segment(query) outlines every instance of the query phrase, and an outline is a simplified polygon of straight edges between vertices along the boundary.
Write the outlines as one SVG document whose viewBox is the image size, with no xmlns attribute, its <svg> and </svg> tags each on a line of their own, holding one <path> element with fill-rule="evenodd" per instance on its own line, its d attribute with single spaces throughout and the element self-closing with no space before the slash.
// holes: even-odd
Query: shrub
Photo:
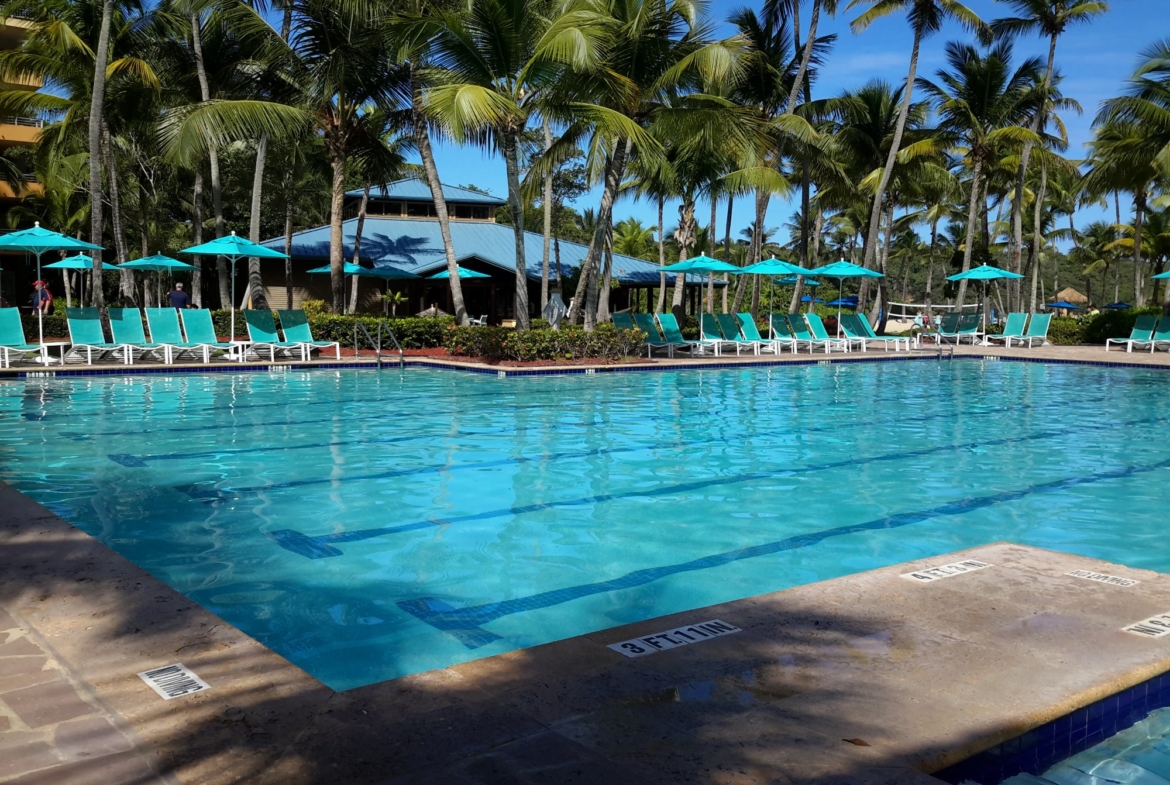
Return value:
<svg viewBox="0 0 1170 785">
<path fill-rule="evenodd" d="M 1084 342 L 1084 326 L 1079 320 L 1069 317 L 1054 317 L 1051 321 L 1048 332 L 1048 340 L 1054 345 L 1077 345 Z"/>
<path fill-rule="evenodd" d="M 481 357 L 490 361 L 508 360 L 529 361 L 572 359 L 600 359 L 613 360 L 638 353 L 644 342 L 645 335 L 638 330 L 620 331 L 610 325 L 599 325 L 594 332 L 586 332 L 578 326 L 565 326 L 558 330 L 542 329 L 522 331 L 496 327 L 454 327 L 446 332 L 446 347 L 453 356 Z"/>
<path fill-rule="evenodd" d="M 1087 322 L 1085 326 L 1083 339 L 1085 343 L 1104 344 L 1107 338 L 1125 338 L 1129 336 L 1136 320 L 1139 315 L 1161 315 L 1161 309 L 1158 305 L 1148 307 L 1106 311 L 1102 312 Z"/>
<path fill-rule="evenodd" d="M 63 309 L 60 314 L 54 313 L 43 317 L 43 326 L 45 339 L 57 338 L 62 339 L 68 339 L 69 333 L 65 314 Z M 35 344 L 38 338 L 38 319 L 36 314 L 22 314 L 21 318 L 26 340 Z"/>
<path fill-rule="evenodd" d="M 422 317 L 386 318 L 367 316 L 337 316 L 329 314 L 322 314 L 308 318 L 314 338 L 321 341 L 337 341 L 344 347 L 353 348 L 354 326 L 360 322 L 376 340 L 379 322 L 393 331 L 403 349 L 435 348 L 443 345 L 447 333 L 454 324 L 454 317 Z M 384 331 L 383 348 L 393 348 L 393 343 Z M 359 342 L 366 347 L 365 337 L 359 333 Z"/>
</svg>

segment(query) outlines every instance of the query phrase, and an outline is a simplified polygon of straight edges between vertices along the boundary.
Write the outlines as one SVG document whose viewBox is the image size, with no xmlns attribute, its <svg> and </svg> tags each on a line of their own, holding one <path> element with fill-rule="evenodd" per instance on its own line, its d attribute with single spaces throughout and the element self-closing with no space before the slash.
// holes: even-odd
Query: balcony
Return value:
<svg viewBox="0 0 1170 785">
<path fill-rule="evenodd" d="M 2 117 L 0 121 L 0 148 L 13 145 L 24 145 L 33 144 L 37 141 L 44 126 L 44 121 L 40 119 L 17 117 Z"/>
<path fill-rule="evenodd" d="M 7 182 L 0 180 L 0 201 L 14 201 L 30 195 L 43 195 L 44 192 L 43 185 L 37 181 L 35 175 L 29 174 L 25 175 L 26 184 L 25 191 L 19 196 Z"/>
</svg>

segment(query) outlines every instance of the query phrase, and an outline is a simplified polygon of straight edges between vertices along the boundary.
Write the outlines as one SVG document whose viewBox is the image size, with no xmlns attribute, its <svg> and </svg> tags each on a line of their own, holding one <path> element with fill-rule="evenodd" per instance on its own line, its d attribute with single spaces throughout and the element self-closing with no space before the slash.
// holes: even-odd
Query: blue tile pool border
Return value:
<svg viewBox="0 0 1170 785">
<path fill-rule="evenodd" d="M 997 785 L 1004 780 L 1019 774 L 1039 775 L 1052 766 L 1101 742 L 1119 732 L 1131 727 L 1154 710 L 1170 706 L 1170 671 L 1085 706 L 933 774 L 936 778 L 953 785 L 967 781 L 988 785 Z"/>
<path fill-rule="evenodd" d="M 908 362 L 955 361 L 993 361 L 1170 371 L 1170 365 L 1156 365 L 1108 361 L 993 355 L 954 355 L 921 354 L 892 356 L 811 357 L 807 359 L 765 360 L 734 362 L 674 363 L 534 368 L 510 367 L 493 368 L 409 358 L 404 365 L 410 368 L 418 367 L 492 376 L 500 378 L 705 370 L 731 370 L 743 368 L 767 368 Z M 0 371 L 0 380 L 74 377 L 232 373 L 259 373 L 322 370 L 380 369 L 393 370 L 397 363 L 393 361 L 371 362 L 255 364 L 204 366 L 127 366 L 83 367 L 20 371 Z"/>
</svg>

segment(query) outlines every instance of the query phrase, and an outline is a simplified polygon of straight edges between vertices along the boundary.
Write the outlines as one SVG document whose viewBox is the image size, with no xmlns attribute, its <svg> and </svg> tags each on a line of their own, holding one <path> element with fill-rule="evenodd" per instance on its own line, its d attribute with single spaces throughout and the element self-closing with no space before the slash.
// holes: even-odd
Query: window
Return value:
<svg viewBox="0 0 1170 785">
<path fill-rule="evenodd" d="M 488 216 L 488 210 L 487 206 L 466 204 L 454 204 L 452 207 L 452 213 L 455 218 L 462 219 L 487 220 Z"/>
<path fill-rule="evenodd" d="M 411 202 L 407 204 L 407 215 L 413 217 L 436 217 L 436 213 L 433 204 L 425 202 Z"/>
</svg>

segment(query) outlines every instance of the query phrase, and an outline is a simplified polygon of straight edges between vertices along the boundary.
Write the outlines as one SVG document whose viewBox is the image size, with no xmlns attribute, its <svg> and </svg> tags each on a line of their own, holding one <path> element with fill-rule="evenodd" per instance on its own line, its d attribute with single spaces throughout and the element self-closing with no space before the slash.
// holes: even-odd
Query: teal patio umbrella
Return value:
<svg viewBox="0 0 1170 785">
<path fill-rule="evenodd" d="M 709 257 L 704 254 L 659 268 L 661 273 L 672 274 L 708 274 L 721 273 L 740 274 L 744 269 L 720 260 Z"/>
<path fill-rule="evenodd" d="M 481 278 L 490 278 L 491 276 L 487 274 L 457 266 L 457 276 L 460 280 L 464 279 Z M 450 271 L 446 269 L 427 277 L 430 279 L 449 279 L 450 275 Z"/>
<path fill-rule="evenodd" d="M 252 257 L 274 259 L 287 259 L 287 255 L 237 236 L 234 229 L 230 235 L 181 250 L 180 253 L 204 256 L 223 256 L 229 259 L 231 266 L 231 302 L 229 302 L 231 338 L 235 340 L 235 303 L 234 299 L 235 283 L 235 265 L 238 259 Z"/>
<path fill-rule="evenodd" d="M 44 265 L 43 269 L 78 270 L 92 270 L 93 262 L 91 257 L 80 253 L 76 255 L 66 258 L 60 261 Z"/>
<path fill-rule="evenodd" d="M 814 269 L 811 273 L 820 276 L 838 279 L 838 302 L 843 297 L 843 279 L 848 278 L 876 278 L 885 277 L 882 273 L 842 260 Z M 841 310 L 842 306 L 838 305 L 838 315 L 837 323 L 838 338 L 843 331 L 840 324 Z"/>
<path fill-rule="evenodd" d="M 367 267 L 349 262 L 344 262 L 342 271 L 344 276 L 348 277 L 355 276 L 359 278 L 372 278 L 386 281 L 388 290 L 388 281 L 393 280 L 416 280 L 421 277 L 391 266 Z M 309 274 L 331 274 L 332 270 L 329 264 L 321 267 L 311 269 L 306 272 Z"/>
<path fill-rule="evenodd" d="M 777 285 L 794 286 L 798 281 L 798 275 L 789 275 L 784 277 L 776 279 L 773 283 Z M 805 276 L 804 286 L 812 288 L 818 287 L 822 284 L 814 279 Z"/>
<path fill-rule="evenodd" d="M 66 236 L 60 233 L 41 228 L 36 221 L 33 228 L 17 231 L 0 237 L 0 250 L 21 251 L 35 255 L 37 262 L 37 281 L 42 278 L 41 255 L 47 251 L 74 250 L 85 250 L 100 251 L 103 247 Z M 40 343 L 44 342 L 43 329 L 43 314 L 38 309 L 38 326 Z"/>
<path fill-rule="evenodd" d="M 196 270 L 195 266 L 186 263 L 157 253 L 152 255 L 118 265 L 118 269 L 126 269 L 150 272 L 166 272 L 171 273 L 177 270 Z M 144 279 L 144 302 L 147 283 Z M 161 304 L 161 290 L 158 297 Z"/>
<path fill-rule="evenodd" d="M 981 281 L 983 285 L 982 313 L 984 324 L 988 323 L 987 304 L 987 282 L 992 280 L 1007 279 L 1022 279 L 1026 276 L 985 264 L 962 273 L 949 276 L 945 280 L 952 281 L 960 281 L 964 280 L 975 281 Z"/>
<path fill-rule="evenodd" d="M 1161 280 L 1170 279 L 1170 271 L 1168 271 L 1152 276 L 1152 279 L 1157 280 Z"/>
<path fill-rule="evenodd" d="M 807 269 L 780 259 L 773 257 L 767 260 L 763 260 L 739 269 L 739 274 L 770 275 L 778 275 L 786 277 L 791 277 L 794 284 L 797 277 L 808 274 Z M 769 325 L 773 310 L 773 300 L 771 288 L 769 288 Z"/>
</svg>

